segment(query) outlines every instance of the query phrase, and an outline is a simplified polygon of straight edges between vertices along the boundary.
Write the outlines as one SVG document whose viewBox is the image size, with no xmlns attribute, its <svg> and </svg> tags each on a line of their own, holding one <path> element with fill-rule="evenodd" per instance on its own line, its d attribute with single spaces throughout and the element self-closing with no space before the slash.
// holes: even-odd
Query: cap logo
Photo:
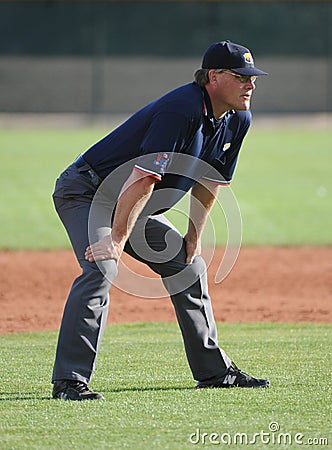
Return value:
<svg viewBox="0 0 332 450">
<path fill-rule="evenodd" d="M 243 55 L 246 62 L 247 63 L 254 64 L 253 58 L 251 54 L 252 53 L 246 52 L 248 53 L 244 53 L 244 55 Z"/>
</svg>

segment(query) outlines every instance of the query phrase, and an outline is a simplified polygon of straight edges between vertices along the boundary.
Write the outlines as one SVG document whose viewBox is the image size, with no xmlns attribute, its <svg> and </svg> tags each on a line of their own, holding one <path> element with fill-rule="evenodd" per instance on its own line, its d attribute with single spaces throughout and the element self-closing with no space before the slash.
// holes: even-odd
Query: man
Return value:
<svg viewBox="0 0 332 450">
<path fill-rule="evenodd" d="M 218 345 L 216 328 L 207 286 L 206 267 L 200 253 L 200 240 L 208 214 L 218 194 L 220 185 L 228 185 L 232 178 L 241 145 L 251 123 L 250 103 L 257 76 L 267 74 L 255 67 L 250 50 L 227 40 L 211 45 L 204 54 L 201 69 L 196 70 L 194 82 L 175 89 L 137 112 L 118 128 L 95 144 L 62 173 L 57 182 L 53 196 L 56 209 L 68 233 L 83 273 L 74 281 L 67 301 L 60 330 L 53 374 L 53 397 L 67 400 L 102 399 L 102 394 L 90 391 L 88 384 L 92 376 L 108 312 L 110 286 L 117 273 L 117 264 L 123 251 L 146 264 L 160 275 L 171 298 L 182 334 L 187 357 L 197 388 L 258 387 L 269 387 L 269 380 L 257 379 L 240 371 Z M 160 213 L 170 208 L 190 188 L 192 200 L 187 234 L 183 238 Z"/>
</svg>

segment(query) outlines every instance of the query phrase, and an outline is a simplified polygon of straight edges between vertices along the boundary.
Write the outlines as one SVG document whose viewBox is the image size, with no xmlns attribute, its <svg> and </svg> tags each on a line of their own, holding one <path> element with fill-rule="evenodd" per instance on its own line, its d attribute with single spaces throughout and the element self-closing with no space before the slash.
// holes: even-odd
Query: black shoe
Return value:
<svg viewBox="0 0 332 450">
<path fill-rule="evenodd" d="M 245 373 L 238 369 L 232 361 L 232 364 L 228 370 L 226 374 L 221 377 L 210 380 L 197 382 L 196 389 L 207 388 L 229 388 L 233 387 L 248 388 L 266 388 L 270 387 L 270 381 L 268 380 L 255 378 Z"/>
<path fill-rule="evenodd" d="M 88 387 L 85 383 L 74 380 L 61 380 L 59 381 L 55 381 L 52 393 L 53 398 L 57 399 L 82 401 L 83 400 L 105 400 L 101 394 L 90 391 Z"/>
</svg>

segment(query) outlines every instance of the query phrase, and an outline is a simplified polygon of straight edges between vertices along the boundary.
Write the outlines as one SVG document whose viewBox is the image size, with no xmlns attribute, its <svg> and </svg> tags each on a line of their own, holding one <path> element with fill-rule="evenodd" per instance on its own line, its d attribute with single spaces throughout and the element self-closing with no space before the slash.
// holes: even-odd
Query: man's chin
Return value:
<svg viewBox="0 0 332 450">
<path fill-rule="evenodd" d="M 245 104 L 243 104 L 238 106 L 238 107 L 232 109 L 234 109 L 240 111 L 246 111 L 250 109 L 250 102 Z"/>
</svg>

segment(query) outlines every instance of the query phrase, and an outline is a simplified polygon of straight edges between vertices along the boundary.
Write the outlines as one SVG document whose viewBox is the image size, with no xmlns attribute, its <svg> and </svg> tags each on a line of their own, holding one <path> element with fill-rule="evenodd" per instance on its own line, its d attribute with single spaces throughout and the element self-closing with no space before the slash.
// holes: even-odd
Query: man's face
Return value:
<svg viewBox="0 0 332 450">
<path fill-rule="evenodd" d="M 234 109 L 235 110 L 248 110 L 250 107 L 251 97 L 254 90 L 256 77 L 242 76 L 229 70 L 221 71 L 215 70 L 211 70 L 210 76 L 213 84 L 213 93 L 214 101 L 218 107 L 226 111 Z"/>
</svg>

